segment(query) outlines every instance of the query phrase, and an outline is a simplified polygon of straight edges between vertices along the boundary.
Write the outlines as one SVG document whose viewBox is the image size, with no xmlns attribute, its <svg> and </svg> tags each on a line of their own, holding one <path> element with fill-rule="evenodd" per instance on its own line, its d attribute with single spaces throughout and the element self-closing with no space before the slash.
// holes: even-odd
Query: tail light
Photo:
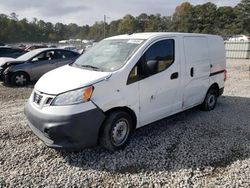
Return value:
<svg viewBox="0 0 250 188">
<path fill-rule="evenodd" d="M 228 80 L 227 79 L 227 70 L 224 70 L 224 81 Z"/>
</svg>

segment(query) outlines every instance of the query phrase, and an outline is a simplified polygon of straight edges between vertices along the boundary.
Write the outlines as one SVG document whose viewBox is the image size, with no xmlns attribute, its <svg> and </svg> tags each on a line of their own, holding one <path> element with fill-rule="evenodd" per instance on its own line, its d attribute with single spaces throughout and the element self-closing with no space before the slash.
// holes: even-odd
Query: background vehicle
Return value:
<svg viewBox="0 0 250 188">
<path fill-rule="evenodd" d="M 73 51 L 78 52 L 78 49 L 74 46 L 61 46 L 60 48 L 62 49 L 69 50 Z"/>
<path fill-rule="evenodd" d="M 233 36 L 228 39 L 228 41 L 250 41 L 250 36 L 242 35 L 235 35 L 237 36 Z"/>
<path fill-rule="evenodd" d="M 100 144 L 107 149 L 112 151 L 124 148 L 128 142 L 134 130 L 153 122 L 201 104 L 203 110 L 209 111 L 215 108 L 218 97 L 223 93 L 226 76 L 225 51 L 224 42 L 222 37 L 211 35 L 180 33 L 142 33 L 136 34 L 116 36 L 103 40 L 81 56 L 72 64 L 61 67 L 46 74 L 36 83 L 35 88 L 25 108 L 25 114 L 34 133 L 50 147 L 70 149 L 76 149 L 93 146 Z"/>
<path fill-rule="evenodd" d="M 29 81 L 33 81 L 37 80 L 45 73 L 51 70 L 67 64 L 71 63 L 75 61 L 75 59 L 79 57 L 79 53 L 67 50 L 47 48 L 42 49 L 37 49 L 27 53 L 23 55 L 16 59 L 10 60 L 9 59 L 1 64 L 0 67 L 2 74 L 0 75 L 2 79 L 5 83 L 10 83 L 15 85 L 20 86 L 26 85 Z"/>
<path fill-rule="evenodd" d="M 27 47 L 26 46 L 25 51 L 27 51 L 27 52 L 37 49 L 44 48 L 48 48 L 48 46 L 46 45 L 31 45 Z"/>
<path fill-rule="evenodd" d="M 7 57 L 16 58 L 24 54 L 25 53 L 27 53 L 23 50 L 18 48 L 14 48 L 5 46 L 0 46 L 0 57 Z"/>
</svg>

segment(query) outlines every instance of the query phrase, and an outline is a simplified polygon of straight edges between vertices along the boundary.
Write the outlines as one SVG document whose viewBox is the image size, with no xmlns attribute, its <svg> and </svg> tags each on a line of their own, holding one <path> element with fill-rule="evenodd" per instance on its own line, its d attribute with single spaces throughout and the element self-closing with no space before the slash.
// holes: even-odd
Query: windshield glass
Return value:
<svg viewBox="0 0 250 188">
<path fill-rule="evenodd" d="M 104 40 L 100 42 L 84 54 L 77 59 L 73 65 L 78 66 L 76 67 L 88 68 L 102 71 L 109 72 L 115 71 L 121 68 L 126 62 L 141 45 L 143 44 L 144 40 L 140 40 L 118 39 L 112 39 L 110 40 Z"/>
<path fill-rule="evenodd" d="M 18 57 L 17 60 L 22 61 L 26 61 L 30 59 L 36 55 L 37 54 L 37 50 L 33 50 L 33 51 L 28 52 L 23 55 Z"/>
</svg>

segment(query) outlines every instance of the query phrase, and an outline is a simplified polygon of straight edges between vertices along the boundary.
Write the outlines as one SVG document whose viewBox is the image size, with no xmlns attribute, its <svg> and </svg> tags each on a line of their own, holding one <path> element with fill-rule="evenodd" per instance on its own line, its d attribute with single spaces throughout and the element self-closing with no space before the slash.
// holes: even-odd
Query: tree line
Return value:
<svg viewBox="0 0 250 188">
<path fill-rule="evenodd" d="M 150 15 L 143 13 L 136 17 L 129 15 L 124 16 L 122 19 L 116 20 L 109 23 L 104 23 L 104 21 L 96 22 L 91 26 L 87 25 L 82 26 L 72 23 L 67 25 L 62 23 L 57 23 L 55 24 L 34 18 L 32 21 L 28 21 L 26 18 L 19 20 L 16 13 L 11 13 L 11 15 L 0 14 L 0 41 L 9 43 L 16 42 L 56 42 L 60 40 L 73 38 L 90 39 L 98 41 L 104 38 L 104 32 L 106 37 L 125 33 L 162 31 L 171 32 L 189 32 L 215 34 L 225 36 L 239 34 L 243 34 L 250 35 L 250 0 L 243 0 L 235 7 L 226 6 L 218 7 L 214 4 L 210 2 L 199 5 L 193 5 L 188 2 L 185 2 L 176 7 L 175 12 L 170 16 L 161 16 L 160 14 Z"/>
</svg>

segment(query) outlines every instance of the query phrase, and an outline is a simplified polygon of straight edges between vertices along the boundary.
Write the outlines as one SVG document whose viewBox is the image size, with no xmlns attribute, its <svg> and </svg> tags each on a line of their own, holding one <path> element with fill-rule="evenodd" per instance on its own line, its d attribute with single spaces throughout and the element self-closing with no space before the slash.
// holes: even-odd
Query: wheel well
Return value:
<svg viewBox="0 0 250 188">
<path fill-rule="evenodd" d="M 215 89 L 216 90 L 218 95 L 219 95 L 219 85 L 217 83 L 213 83 L 210 87 L 208 91 L 211 89 Z"/>
<path fill-rule="evenodd" d="M 105 112 L 106 117 L 107 116 L 111 113 L 117 111 L 122 111 L 128 113 L 132 119 L 133 123 L 133 131 L 136 129 L 137 119 L 135 112 L 131 109 L 127 107 L 116 107 L 114 108 L 113 108 Z"/>
<path fill-rule="evenodd" d="M 30 80 L 30 76 L 27 72 L 23 71 L 18 71 L 14 72 L 11 72 L 11 77 L 15 74 L 19 73 L 23 73 L 23 74 L 27 75 L 28 79 L 29 82 Z"/>
<path fill-rule="evenodd" d="M 122 111 L 127 113 L 131 116 L 133 123 L 132 132 L 134 132 L 136 128 L 137 118 L 135 113 L 134 112 L 134 111 L 127 107 L 117 107 L 113 108 L 103 113 L 107 116 L 111 113 L 117 111 Z M 102 135 L 103 127 L 103 123 L 99 130 L 98 135 L 98 143 L 99 145 L 99 140 L 101 133 Z"/>
</svg>

